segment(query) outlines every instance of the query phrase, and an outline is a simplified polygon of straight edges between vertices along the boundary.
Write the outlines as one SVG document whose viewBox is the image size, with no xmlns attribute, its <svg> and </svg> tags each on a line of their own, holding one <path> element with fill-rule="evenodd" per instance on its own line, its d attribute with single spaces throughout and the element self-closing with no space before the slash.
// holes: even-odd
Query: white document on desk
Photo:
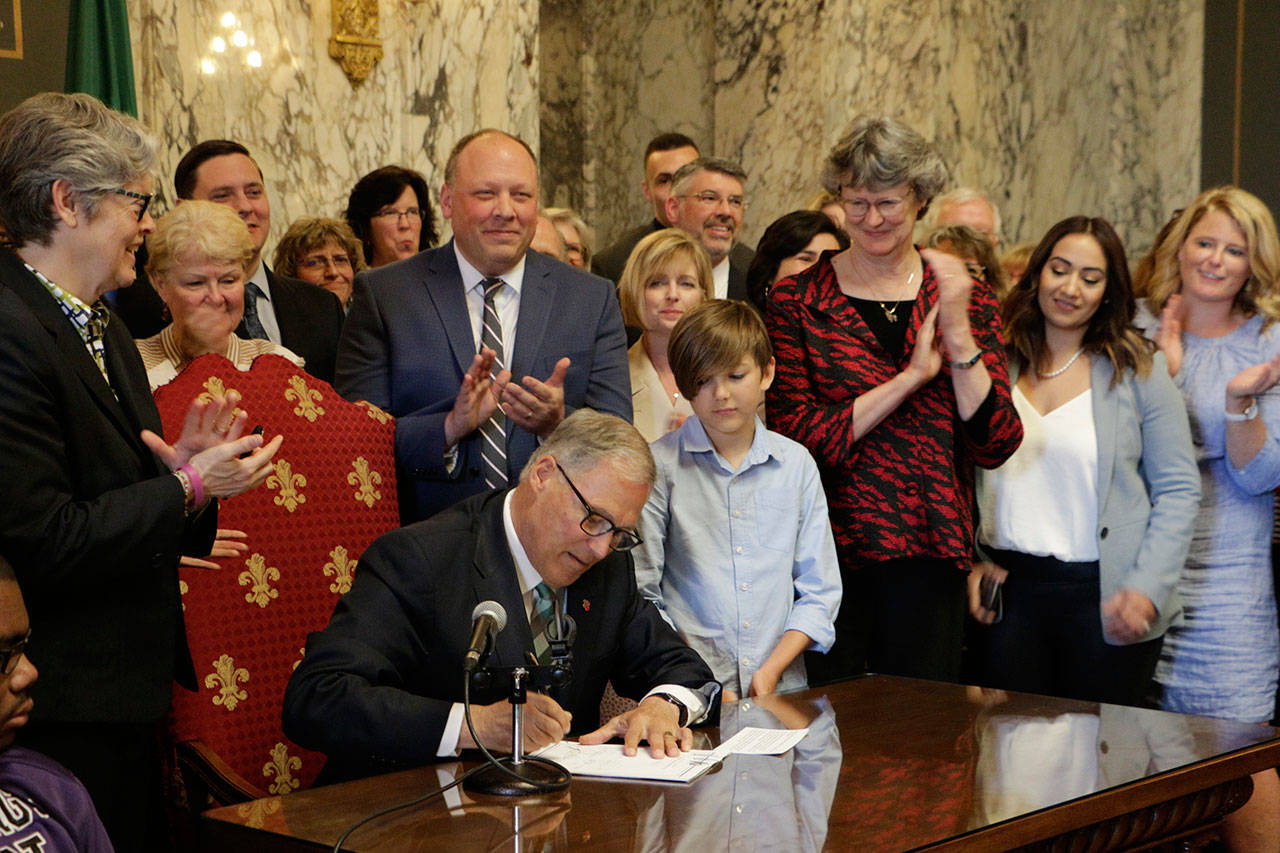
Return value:
<svg viewBox="0 0 1280 853">
<path fill-rule="evenodd" d="M 725 756 L 735 753 L 766 755 L 780 754 L 790 749 L 807 734 L 808 729 L 784 730 L 745 728 L 714 750 L 691 750 L 676 757 L 653 758 L 646 746 L 641 746 L 635 756 L 624 756 L 624 747 L 617 744 L 585 745 L 563 740 L 534 754 L 555 761 L 575 775 L 624 779 L 689 783 L 720 762 Z"/>
</svg>

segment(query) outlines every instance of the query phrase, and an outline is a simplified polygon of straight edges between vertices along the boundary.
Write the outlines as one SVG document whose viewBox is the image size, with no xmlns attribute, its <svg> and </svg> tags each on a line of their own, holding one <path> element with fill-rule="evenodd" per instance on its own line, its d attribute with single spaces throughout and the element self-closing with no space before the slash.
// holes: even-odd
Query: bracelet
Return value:
<svg viewBox="0 0 1280 853">
<path fill-rule="evenodd" d="M 950 361 L 949 363 L 952 368 L 965 370 L 972 367 L 981 360 L 982 352 L 980 348 L 971 358 L 963 361 Z"/>
<path fill-rule="evenodd" d="M 191 488 L 193 493 L 194 507 L 199 507 L 204 505 L 205 501 L 205 496 L 202 478 L 199 473 L 193 466 L 188 463 L 180 467 L 177 471 L 185 473 L 190 482 Z"/>
<path fill-rule="evenodd" d="M 1224 412 L 1224 417 L 1227 422 L 1238 422 L 1255 420 L 1258 415 L 1258 409 L 1256 400 L 1253 400 L 1243 413 Z"/>
<path fill-rule="evenodd" d="M 179 469 L 172 472 L 179 481 L 183 490 L 184 500 L 184 510 L 188 515 L 195 509 L 194 496 L 194 490 L 190 479 L 184 470 Z"/>
</svg>

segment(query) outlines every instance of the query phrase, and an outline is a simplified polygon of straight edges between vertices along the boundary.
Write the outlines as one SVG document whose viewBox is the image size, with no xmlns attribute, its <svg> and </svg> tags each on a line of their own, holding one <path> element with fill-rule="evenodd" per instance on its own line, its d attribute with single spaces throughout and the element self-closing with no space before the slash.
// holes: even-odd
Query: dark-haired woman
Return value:
<svg viewBox="0 0 1280 853">
<path fill-rule="evenodd" d="M 748 299 L 763 314 L 769 291 L 778 280 L 790 277 L 810 267 L 816 262 L 823 251 L 841 251 L 850 247 L 849 235 L 833 222 L 827 214 L 813 210 L 798 210 L 783 215 L 768 226 L 760 240 L 753 260 L 746 274 Z"/>
<path fill-rule="evenodd" d="M 362 243 L 368 268 L 374 268 L 409 257 L 436 244 L 435 218 L 426 181 L 420 173 L 398 166 L 385 166 L 363 176 L 352 189 L 344 217 Z"/>
<path fill-rule="evenodd" d="M 978 474 L 979 541 L 991 562 L 976 565 L 970 575 L 970 610 L 978 621 L 989 625 L 978 643 L 983 682 L 1000 688 L 1127 705 L 1145 704 L 1165 630 L 1182 615 L 1177 584 L 1188 551 L 1199 500 L 1199 481 L 1184 404 L 1160 355 L 1132 324 L 1135 312 L 1127 263 L 1119 237 L 1105 220 L 1078 216 L 1056 223 L 1038 244 L 1020 281 L 1004 302 L 1003 313 L 1014 402 L 1025 429 L 1022 445 L 1000 468 Z M 982 579 L 1003 581 L 1000 606 L 984 606 Z"/>
</svg>

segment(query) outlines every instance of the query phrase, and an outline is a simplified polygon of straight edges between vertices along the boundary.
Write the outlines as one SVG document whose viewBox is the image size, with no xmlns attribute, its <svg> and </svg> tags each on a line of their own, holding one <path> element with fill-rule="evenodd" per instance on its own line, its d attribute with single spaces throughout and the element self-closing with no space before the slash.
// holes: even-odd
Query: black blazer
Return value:
<svg viewBox="0 0 1280 853">
<path fill-rule="evenodd" d="M 755 256 L 755 252 L 744 244 L 736 241 L 731 248 L 729 256 L 729 280 L 726 294 L 726 298 L 740 301 L 749 301 L 746 278 L 747 272 Z"/>
<path fill-rule="evenodd" d="M 480 600 L 497 600 L 506 610 L 508 621 L 488 662 L 495 667 L 525 663 L 534 646 L 502 520 L 504 490 L 474 496 L 429 519 L 382 535 L 363 554 L 351 590 L 340 601 L 326 630 L 309 636 L 305 656 L 292 677 L 284 698 L 284 732 L 298 744 L 327 754 L 326 782 L 433 762 L 452 704 L 463 700 L 463 660 L 469 641 L 471 613 Z M 552 695 L 573 717 L 571 733 L 578 734 L 599 728 L 598 706 L 607 681 L 612 680 L 619 694 L 638 699 L 654 686 L 666 683 L 685 685 L 718 703 L 718 688 L 710 670 L 637 591 L 632 561 L 627 554 L 612 553 L 567 589 L 566 613 L 577 622 L 572 684 Z M 472 702 L 485 705 L 507 697 L 502 690 L 472 691 Z"/>
<path fill-rule="evenodd" d="M 33 626 L 29 654 L 42 671 L 34 690 L 34 720 L 132 722 L 158 721 L 169 708 L 173 678 L 194 689 L 195 677 L 185 637 L 176 569 L 180 552 L 208 553 L 216 526 L 216 508 L 191 521 L 184 517 L 182 486 L 139 440 L 141 429 L 162 430 L 138 351 L 122 321 L 113 316 L 105 341 L 110 387 L 57 302 L 11 251 L 0 253 L 0 397 L 0 551 L 15 567 Z"/>
<path fill-rule="evenodd" d="M 328 382 L 333 383 L 337 349 L 345 315 L 341 301 L 332 293 L 318 286 L 297 279 L 275 274 L 269 268 L 265 268 L 272 301 L 272 305 L 280 331 L 282 345 L 304 358 L 306 373 Z M 249 337 L 242 320 L 235 333 L 244 338 Z"/>
</svg>

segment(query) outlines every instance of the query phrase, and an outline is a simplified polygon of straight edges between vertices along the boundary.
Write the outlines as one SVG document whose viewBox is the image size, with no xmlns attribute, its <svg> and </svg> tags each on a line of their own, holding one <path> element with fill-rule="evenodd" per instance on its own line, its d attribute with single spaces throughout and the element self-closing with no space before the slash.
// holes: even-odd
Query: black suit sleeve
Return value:
<svg viewBox="0 0 1280 853">
<path fill-rule="evenodd" d="M 708 705 L 708 722 L 717 719 L 719 686 L 707 664 L 688 646 L 662 617 L 655 606 L 640 594 L 634 580 L 634 569 L 629 555 L 615 555 L 609 561 L 612 565 L 599 564 L 590 571 L 600 573 L 593 579 L 600 582 L 621 585 L 625 590 L 618 632 L 618 647 L 610 677 L 619 695 L 638 700 L 655 687 L 662 684 L 677 684 L 702 694 Z M 615 572 L 615 577 L 609 577 L 607 572 Z"/>
<path fill-rule="evenodd" d="M 454 667 L 442 664 L 446 653 L 438 637 L 421 636 L 418 627 L 427 625 L 445 633 L 445 614 L 436 620 L 436 595 L 432 582 L 435 565 L 448 565 L 450 554 L 437 564 L 411 536 L 387 535 L 374 542 L 362 555 L 351 590 L 341 599 L 327 628 L 308 637 L 305 657 L 292 676 L 284 696 L 283 719 L 285 734 L 301 745 L 324 753 L 334 762 L 359 775 L 430 762 L 435 756 L 455 695 L 461 691 L 461 680 L 448 678 Z"/>
</svg>

